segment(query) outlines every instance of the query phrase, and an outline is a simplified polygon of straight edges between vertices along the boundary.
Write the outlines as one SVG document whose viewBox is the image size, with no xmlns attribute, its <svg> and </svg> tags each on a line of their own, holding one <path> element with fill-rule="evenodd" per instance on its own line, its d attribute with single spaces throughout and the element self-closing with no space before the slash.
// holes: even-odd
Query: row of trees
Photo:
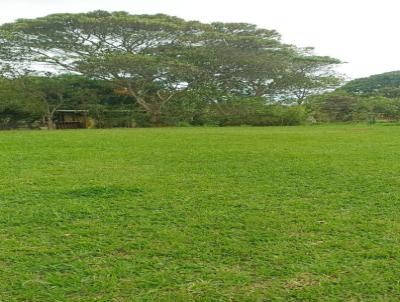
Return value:
<svg viewBox="0 0 400 302">
<path fill-rule="evenodd" d="M 400 121 L 400 71 L 395 71 L 371 76 L 366 78 L 357 79 L 349 82 L 335 91 L 308 98 L 306 106 L 309 113 L 319 122 L 357 122 L 362 121 L 375 122 L 379 120 L 386 121 Z"/>
<path fill-rule="evenodd" d="M 132 15 L 125 12 L 114 12 L 97 11 L 83 14 L 57 14 L 35 19 L 23 19 L 0 26 L 0 70 L 2 79 L 0 83 L 0 115 L 5 116 L 21 116 L 31 124 L 38 123 L 46 124 L 51 128 L 55 109 L 89 109 L 94 112 L 115 108 L 129 110 L 138 124 L 151 125 L 177 124 L 181 123 L 196 124 L 214 123 L 222 125 L 239 124 L 267 125 L 272 124 L 295 124 L 305 120 L 304 103 L 307 98 L 338 86 L 341 80 L 333 71 L 333 67 L 341 62 L 333 58 L 314 55 L 311 48 L 304 49 L 282 43 L 278 32 L 259 28 L 252 24 L 240 23 L 216 23 L 206 24 L 194 21 L 188 21 L 165 15 Z"/>
<path fill-rule="evenodd" d="M 54 128 L 57 110 L 64 109 L 87 110 L 96 127 L 154 126 L 150 117 L 146 111 L 141 108 L 132 96 L 121 94 L 115 87 L 112 82 L 91 80 L 81 76 L 71 75 L 63 75 L 55 77 L 38 77 L 28 76 L 15 79 L 6 79 L 0 80 L 0 96 L 4 98 L 0 106 L 0 128 L 4 129 L 25 127 L 34 128 L 45 125 L 50 129 Z M 161 120 L 163 125 L 216 125 L 220 126 L 233 125 L 293 125 L 302 123 L 307 118 L 303 106 L 290 106 L 274 103 L 267 103 L 263 97 L 251 97 L 226 100 L 222 103 L 204 102 L 200 96 L 188 92 L 176 98 L 173 102 L 168 102 L 164 105 Z"/>
</svg>

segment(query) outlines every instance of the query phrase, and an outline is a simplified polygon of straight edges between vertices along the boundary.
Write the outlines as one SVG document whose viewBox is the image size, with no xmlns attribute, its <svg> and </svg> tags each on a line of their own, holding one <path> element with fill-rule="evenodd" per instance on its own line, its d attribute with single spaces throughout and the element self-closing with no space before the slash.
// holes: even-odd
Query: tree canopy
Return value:
<svg viewBox="0 0 400 302">
<path fill-rule="evenodd" d="M 251 24 L 243 23 L 225 23 L 219 22 L 207 24 L 195 21 L 187 21 L 179 18 L 161 14 L 155 15 L 134 15 L 124 12 L 93 11 L 95 12 L 75 14 L 56 14 L 34 19 L 22 19 L 0 26 L 0 39 L 2 43 L 0 54 L 0 63 L 3 67 L 4 75 L 13 75 L 12 71 L 26 75 L 46 76 L 69 73 L 83 76 L 89 79 L 107 81 L 111 83 L 119 94 L 129 97 L 148 115 L 154 125 L 163 123 L 162 118 L 170 103 L 178 104 L 185 95 L 193 97 L 199 102 L 221 108 L 233 100 L 253 98 L 262 98 L 266 104 L 273 102 L 302 103 L 306 97 L 335 87 L 341 82 L 331 69 L 341 61 L 330 57 L 315 55 L 311 48 L 302 49 L 281 42 L 279 34 L 273 30 L 263 29 Z"/>
<path fill-rule="evenodd" d="M 356 79 L 349 82 L 344 85 L 340 89 L 350 93 L 376 95 L 382 94 L 388 97 L 400 97 L 400 71 L 392 71 L 394 72 L 389 72 L 370 76 L 370 77 Z"/>
</svg>

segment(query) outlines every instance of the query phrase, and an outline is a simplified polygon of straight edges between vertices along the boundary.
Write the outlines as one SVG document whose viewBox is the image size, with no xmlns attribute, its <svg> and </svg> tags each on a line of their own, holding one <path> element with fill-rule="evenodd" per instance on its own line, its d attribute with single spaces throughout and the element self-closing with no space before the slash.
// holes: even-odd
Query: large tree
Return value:
<svg viewBox="0 0 400 302">
<path fill-rule="evenodd" d="M 187 63 L 182 63 L 176 58 L 167 57 L 163 53 L 169 48 L 190 44 L 189 37 L 194 37 L 209 27 L 198 22 L 188 22 L 181 19 L 164 15 L 130 15 L 124 12 L 107 13 L 102 10 L 85 14 L 58 14 L 31 20 L 20 20 L 14 23 L 3 25 L 3 40 L 8 42 L 8 55 L 12 54 L 15 60 L 19 61 L 21 65 L 32 67 L 42 67 L 43 71 L 61 72 L 70 71 L 101 79 L 114 80 L 120 91 L 125 91 L 135 97 L 136 101 L 150 116 L 154 123 L 158 123 L 160 118 L 162 105 L 168 101 L 179 91 L 190 86 L 188 80 L 193 79 L 192 73 L 195 69 Z"/>
<path fill-rule="evenodd" d="M 113 12 L 96 11 L 91 13 L 77 14 L 57 14 L 35 19 L 23 19 L 0 27 L 0 38 L 5 46 L 0 55 L 0 59 L 13 58 L 19 68 L 34 69 L 38 72 L 73 72 L 94 78 L 110 80 L 114 82 L 119 92 L 133 97 L 138 105 L 147 113 L 154 124 L 158 124 L 162 121 L 163 108 L 167 103 L 181 98 L 183 93 L 194 89 L 204 102 L 219 104 L 239 97 L 269 97 L 277 95 L 296 95 L 299 90 L 302 94 L 297 98 L 302 99 L 308 94 L 332 85 L 334 78 L 321 72 L 338 61 L 325 57 L 312 57 L 295 47 L 281 43 L 277 32 L 259 28 L 254 25 L 243 23 L 220 23 L 204 24 L 163 15 L 131 15 L 125 12 Z"/>
</svg>

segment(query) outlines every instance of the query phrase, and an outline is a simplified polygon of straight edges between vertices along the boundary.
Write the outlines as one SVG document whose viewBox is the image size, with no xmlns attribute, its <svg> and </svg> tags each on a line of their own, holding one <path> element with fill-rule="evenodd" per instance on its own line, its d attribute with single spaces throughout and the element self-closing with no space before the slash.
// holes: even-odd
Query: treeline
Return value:
<svg viewBox="0 0 400 302">
<path fill-rule="evenodd" d="M 395 71 L 372 76 L 351 81 L 332 92 L 319 95 L 308 98 L 306 104 L 306 110 L 313 120 L 319 122 L 367 122 L 374 123 L 377 121 L 396 122 L 400 120 L 400 71 Z"/>
<path fill-rule="evenodd" d="M 255 25 L 243 23 L 216 23 L 206 24 L 164 15 L 132 15 L 125 12 L 114 12 L 96 11 L 82 14 L 57 14 L 35 19 L 23 19 L 0 26 L 0 122 L 2 128 L 46 126 L 53 129 L 56 111 L 61 109 L 88 110 L 97 127 L 183 125 L 292 125 L 305 122 L 309 116 L 305 103 L 309 97 L 336 88 L 342 80 L 333 73 L 333 67 L 341 62 L 333 58 L 314 55 L 311 48 L 300 48 L 282 43 L 276 31 L 259 28 Z"/>
<path fill-rule="evenodd" d="M 305 122 L 307 114 L 304 106 L 289 106 L 277 103 L 268 103 L 263 97 L 233 98 L 217 102 L 211 101 L 207 102 L 193 91 L 188 91 L 162 106 L 162 112 L 158 118 L 158 124 L 155 124 L 151 117 L 137 102 L 133 96 L 120 92 L 111 81 L 92 80 L 78 75 L 65 75 L 54 77 L 23 77 L 15 79 L 6 79 L 0 80 L 0 95 L 2 100 L 0 104 L 0 129 L 27 128 L 36 128 L 45 126 L 50 129 L 54 128 L 57 121 L 57 110 L 63 109 L 82 110 L 87 110 L 92 122 L 92 126 L 97 128 L 120 127 L 147 127 L 164 125 L 169 126 L 200 126 L 205 125 L 214 126 L 255 125 L 259 126 L 274 125 L 296 125 Z"/>
</svg>

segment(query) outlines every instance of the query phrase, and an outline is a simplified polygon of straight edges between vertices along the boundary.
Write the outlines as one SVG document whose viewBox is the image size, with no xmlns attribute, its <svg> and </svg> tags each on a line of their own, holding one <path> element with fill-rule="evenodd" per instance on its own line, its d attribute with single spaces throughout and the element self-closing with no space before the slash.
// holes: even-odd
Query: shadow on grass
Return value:
<svg viewBox="0 0 400 302">
<path fill-rule="evenodd" d="M 63 200 L 67 199 L 71 200 L 82 199 L 102 199 L 136 197 L 141 196 L 144 191 L 143 189 L 132 187 L 104 186 L 94 186 L 92 187 L 86 187 L 69 190 L 55 191 L 42 190 L 9 192 L 0 192 L 0 205 L 11 204 L 16 203 L 20 204 L 25 203 L 35 203 L 48 201 Z"/>
<path fill-rule="evenodd" d="M 63 192 L 64 197 L 77 198 L 114 198 L 123 195 L 125 196 L 130 195 L 140 195 L 143 191 L 142 189 L 138 188 L 121 187 L 111 186 L 99 186 L 95 187 L 86 187 Z"/>
</svg>

